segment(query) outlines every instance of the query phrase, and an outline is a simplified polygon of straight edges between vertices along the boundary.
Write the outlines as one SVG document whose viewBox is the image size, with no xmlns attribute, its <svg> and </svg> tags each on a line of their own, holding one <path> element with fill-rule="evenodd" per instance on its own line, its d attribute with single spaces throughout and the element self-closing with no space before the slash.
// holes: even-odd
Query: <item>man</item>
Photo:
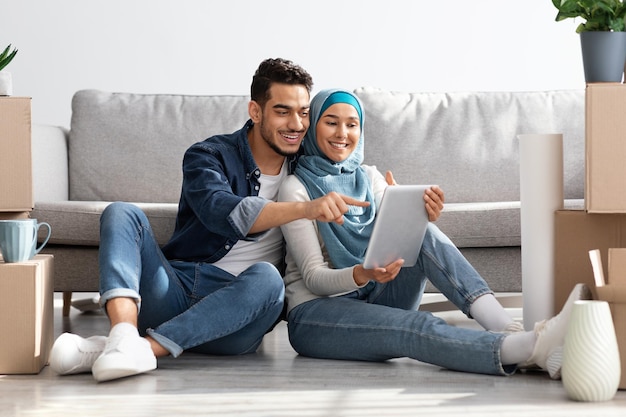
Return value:
<svg viewBox="0 0 626 417">
<path fill-rule="evenodd" d="M 283 238 L 278 226 L 302 218 L 341 222 L 349 204 L 363 204 L 334 192 L 308 203 L 275 203 L 280 182 L 293 170 L 301 143 L 309 125 L 309 105 L 312 78 L 304 69 L 285 59 L 269 59 L 262 62 L 253 77 L 248 109 L 250 118 L 242 129 L 231 134 L 214 136 L 191 146 L 185 154 L 183 162 L 183 183 L 175 230 L 170 240 L 161 250 L 154 238 L 148 220 L 142 211 L 130 203 L 112 203 L 101 215 L 100 268 L 100 302 L 109 317 L 111 329 L 108 337 L 96 336 L 86 339 L 65 332 L 56 340 L 50 355 L 50 366 L 58 373 L 64 375 L 91 371 L 96 381 L 106 381 L 146 372 L 156 368 L 156 357 L 170 355 L 176 357 L 186 350 L 210 354 L 233 355 L 255 352 L 264 336 L 278 321 L 284 305 L 284 285 L 279 269 L 283 262 Z"/>
</svg>

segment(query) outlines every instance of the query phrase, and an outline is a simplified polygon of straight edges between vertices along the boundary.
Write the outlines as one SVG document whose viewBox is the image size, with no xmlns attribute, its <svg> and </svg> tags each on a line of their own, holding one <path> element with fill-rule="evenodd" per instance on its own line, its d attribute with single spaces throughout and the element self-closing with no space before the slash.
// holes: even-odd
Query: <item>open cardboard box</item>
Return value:
<svg viewBox="0 0 626 417">
<path fill-rule="evenodd" d="M 626 247 L 626 214 L 596 214 L 588 213 L 584 210 L 556 210 L 555 215 L 555 268 L 554 297 L 555 315 L 560 311 L 574 286 L 579 283 L 583 283 L 593 290 L 595 298 L 597 298 L 592 267 L 590 263 L 588 254 L 590 250 L 599 249 L 602 255 L 604 270 L 608 270 L 607 256 L 609 248 L 617 248 Z"/>
<path fill-rule="evenodd" d="M 626 389 L 626 248 L 609 248 L 608 253 L 608 280 L 605 281 L 599 249 L 589 251 L 589 255 L 594 272 L 595 288 L 598 299 L 609 303 L 610 308 L 620 353 L 621 371 L 621 377 L 619 385 L 619 389 Z"/>
</svg>

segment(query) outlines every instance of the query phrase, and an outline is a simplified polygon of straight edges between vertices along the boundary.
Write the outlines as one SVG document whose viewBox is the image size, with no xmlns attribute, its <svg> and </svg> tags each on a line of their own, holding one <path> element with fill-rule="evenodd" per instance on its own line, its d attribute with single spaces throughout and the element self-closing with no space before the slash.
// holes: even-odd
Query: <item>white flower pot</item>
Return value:
<svg viewBox="0 0 626 417">
<path fill-rule="evenodd" d="M 565 390 L 570 398 L 577 401 L 587 401 L 591 402 L 611 400 L 616 394 L 620 380 L 621 368 L 617 341 L 609 305 L 606 301 L 576 301 L 573 307 L 563 349 L 562 380 Z"/>
<path fill-rule="evenodd" d="M 6 71 L 0 71 L 0 96 L 10 96 L 13 94 L 12 87 L 12 80 L 11 73 Z"/>
</svg>

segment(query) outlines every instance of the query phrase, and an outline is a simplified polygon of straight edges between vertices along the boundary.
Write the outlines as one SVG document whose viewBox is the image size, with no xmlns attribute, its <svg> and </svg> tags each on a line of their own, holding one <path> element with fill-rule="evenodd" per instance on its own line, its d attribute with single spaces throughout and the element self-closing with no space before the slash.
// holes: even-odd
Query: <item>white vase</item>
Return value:
<svg viewBox="0 0 626 417">
<path fill-rule="evenodd" d="M 4 71 L 0 71 L 0 96 L 10 96 L 13 94 L 12 89 L 12 77 L 10 72 Z"/>
<path fill-rule="evenodd" d="M 619 385 L 621 371 L 619 351 L 613 322 L 608 302 L 588 300 L 575 302 L 572 311 L 563 349 L 562 380 L 565 390 L 570 398 L 577 401 L 604 401 L 611 400 L 616 393 Z"/>
</svg>

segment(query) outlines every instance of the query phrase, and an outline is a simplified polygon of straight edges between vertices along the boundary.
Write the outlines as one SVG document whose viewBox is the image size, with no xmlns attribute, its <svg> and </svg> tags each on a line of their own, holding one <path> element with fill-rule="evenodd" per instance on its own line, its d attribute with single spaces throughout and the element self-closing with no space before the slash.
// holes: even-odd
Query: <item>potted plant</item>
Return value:
<svg viewBox="0 0 626 417">
<path fill-rule="evenodd" d="M 11 73 L 7 71 L 3 71 L 6 66 L 12 61 L 16 54 L 18 50 L 16 49 L 11 50 L 11 45 L 9 44 L 0 55 L 0 96 L 8 96 L 12 95 L 12 80 Z"/>
<path fill-rule="evenodd" d="M 586 82 L 621 82 L 626 61 L 626 4 L 621 0 L 551 0 L 558 11 L 555 21 L 560 21 L 571 18 L 579 18 L 584 20 L 576 27 L 576 33 L 580 34 L 583 63 Z"/>
</svg>

